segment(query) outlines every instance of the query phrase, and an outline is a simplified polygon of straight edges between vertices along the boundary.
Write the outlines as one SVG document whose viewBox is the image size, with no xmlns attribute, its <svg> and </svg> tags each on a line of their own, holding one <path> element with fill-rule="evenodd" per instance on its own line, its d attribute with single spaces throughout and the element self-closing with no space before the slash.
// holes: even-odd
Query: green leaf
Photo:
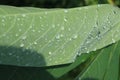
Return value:
<svg viewBox="0 0 120 80">
<path fill-rule="evenodd" d="M 97 53 L 97 57 L 90 62 L 89 62 L 88 66 L 86 66 L 76 79 L 77 80 L 118 80 L 120 74 L 119 73 L 119 61 L 120 45 L 120 41 L 118 42 L 117 43 L 105 48 L 101 49 L 99 53 L 95 52 Z"/>
<path fill-rule="evenodd" d="M 58 78 L 65 74 L 71 70 L 75 68 L 76 68 L 76 66 L 80 65 L 82 63 L 87 60 L 90 56 L 91 55 L 93 54 L 84 54 L 82 55 L 78 57 L 77 57 L 75 62 L 71 64 L 59 66 L 59 65 L 56 67 L 52 67 L 54 68 L 47 69 L 48 72 L 56 78 Z"/>
<path fill-rule="evenodd" d="M 97 5 L 84 7 L 80 8 L 66 9 L 52 9 L 50 10 L 46 9 L 30 8 L 26 7 L 24 8 L 20 8 L 9 6 L 0 6 L 0 59 L 0 64 L 12 65 L 23 66 L 35 66 L 33 67 L 48 66 L 57 65 L 71 63 L 75 61 L 77 55 L 81 55 L 81 53 L 88 53 L 91 51 L 103 48 L 104 47 L 119 40 L 120 38 L 119 32 L 120 28 L 120 19 L 119 21 L 120 16 L 120 12 L 119 8 L 106 4 L 104 5 Z"/>
</svg>

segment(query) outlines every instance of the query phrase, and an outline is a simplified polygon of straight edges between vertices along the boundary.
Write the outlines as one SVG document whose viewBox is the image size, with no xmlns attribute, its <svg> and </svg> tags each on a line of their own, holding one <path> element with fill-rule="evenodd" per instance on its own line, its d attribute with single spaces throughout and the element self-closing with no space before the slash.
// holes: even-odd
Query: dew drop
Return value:
<svg viewBox="0 0 120 80">
<path fill-rule="evenodd" d="M 40 31 L 39 29 L 38 33 L 42 32 Z"/>
<path fill-rule="evenodd" d="M 67 20 L 68 19 L 64 18 L 64 21 L 67 22 Z"/>
<path fill-rule="evenodd" d="M 22 26 L 23 26 L 23 24 L 19 24 Z"/>
<path fill-rule="evenodd" d="M 103 26 L 103 29 L 106 29 L 106 26 Z"/>
<path fill-rule="evenodd" d="M 60 39 L 60 35 L 58 35 L 57 34 L 56 39 Z"/>
<path fill-rule="evenodd" d="M 9 53 L 9 55 L 12 55 L 12 53 Z"/>
<path fill-rule="evenodd" d="M 71 31 L 70 27 L 69 29 L 68 27 L 68 31 Z"/>
<path fill-rule="evenodd" d="M 52 61 L 51 57 L 49 60 L 50 61 Z"/>
<path fill-rule="evenodd" d="M 55 25 L 52 25 L 52 28 L 55 28 Z"/>
<path fill-rule="evenodd" d="M 100 3 L 99 5 L 98 3 L 98 7 L 101 7 Z"/>
<path fill-rule="evenodd" d="M 89 53 L 89 51 L 86 52 Z"/>
<path fill-rule="evenodd" d="M 22 14 L 22 17 L 26 17 L 26 15 L 24 14 Z"/>
<path fill-rule="evenodd" d="M 26 38 L 26 36 L 23 36 L 22 39 L 25 40 Z"/>
<path fill-rule="evenodd" d="M 33 32 L 35 32 L 34 28 L 32 31 Z"/>
<path fill-rule="evenodd" d="M 6 20 L 2 19 L 2 23 L 3 22 Z"/>
<path fill-rule="evenodd" d="M 18 21 L 20 21 L 20 18 L 17 18 Z"/>
<path fill-rule="evenodd" d="M 75 40 L 78 36 L 79 35 L 74 35 L 73 37 Z"/>
<path fill-rule="evenodd" d="M 45 12 L 45 16 L 46 15 L 49 13 Z"/>
<path fill-rule="evenodd" d="M 64 26 L 63 27 L 62 25 L 61 30 L 64 30 Z"/>
<path fill-rule="evenodd" d="M 95 47 L 93 51 L 96 51 L 96 49 Z"/>
<path fill-rule="evenodd" d="M 112 42 L 115 43 L 115 41 L 116 40 L 112 39 Z"/>
<path fill-rule="evenodd" d="M 89 41 L 86 42 L 87 44 L 91 42 Z"/>
<path fill-rule="evenodd" d="M 34 42 L 35 46 L 37 43 L 38 42 Z"/>
<path fill-rule="evenodd" d="M 60 37 L 63 37 L 65 35 L 61 34 Z"/>
<path fill-rule="evenodd" d="M 18 36 L 18 34 L 15 34 L 15 36 Z"/>
<path fill-rule="evenodd" d="M 68 11 L 69 10 L 65 9 L 64 12 L 67 13 Z"/>
<path fill-rule="evenodd" d="M 73 39 L 70 38 L 69 40 L 71 41 Z"/>
<path fill-rule="evenodd" d="M 41 15 L 39 18 L 42 19 Z"/>
<path fill-rule="evenodd" d="M 23 42 L 21 45 L 20 43 L 20 47 L 24 47 L 24 46 Z"/>
<path fill-rule="evenodd" d="M 47 54 L 51 55 L 53 53 L 50 52 Z"/>
<path fill-rule="evenodd" d="M 20 32 L 23 30 L 19 29 L 19 33 Z"/>
</svg>

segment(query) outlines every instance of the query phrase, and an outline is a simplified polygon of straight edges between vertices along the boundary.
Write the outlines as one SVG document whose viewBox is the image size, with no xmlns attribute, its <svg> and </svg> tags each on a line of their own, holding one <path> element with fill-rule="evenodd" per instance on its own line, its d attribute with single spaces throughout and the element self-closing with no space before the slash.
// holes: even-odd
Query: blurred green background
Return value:
<svg viewBox="0 0 120 80">
<path fill-rule="evenodd" d="M 0 5 L 6 5 L 21 6 L 31 6 L 45 8 L 68 8 L 75 7 L 84 6 L 96 4 L 106 4 L 107 3 L 115 5 L 120 6 L 120 0 L 0 0 Z"/>
</svg>

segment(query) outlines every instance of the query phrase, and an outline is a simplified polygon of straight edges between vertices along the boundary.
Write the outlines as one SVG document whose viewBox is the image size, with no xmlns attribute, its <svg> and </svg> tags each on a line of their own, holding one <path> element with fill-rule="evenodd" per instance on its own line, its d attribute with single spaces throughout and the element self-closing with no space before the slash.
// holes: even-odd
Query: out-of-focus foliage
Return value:
<svg viewBox="0 0 120 80">
<path fill-rule="evenodd" d="M 84 6 L 98 4 L 103 4 L 108 3 L 118 5 L 120 5 L 120 0 L 0 0 L 0 4 L 7 5 L 22 6 L 33 6 L 37 7 L 50 8 L 69 8 L 73 7 Z"/>
</svg>

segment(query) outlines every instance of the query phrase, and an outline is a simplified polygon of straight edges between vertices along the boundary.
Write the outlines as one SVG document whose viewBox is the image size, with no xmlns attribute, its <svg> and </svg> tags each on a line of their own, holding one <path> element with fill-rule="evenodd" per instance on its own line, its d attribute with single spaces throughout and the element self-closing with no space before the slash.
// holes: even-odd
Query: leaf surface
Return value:
<svg viewBox="0 0 120 80">
<path fill-rule="evenodd" d="M 100 49 L 112 43 L 114 43 L 120 39 L 119 30 L 120 32 L 120 12 L 119 8 L 106 4 L 104 5 L 97 5 L 79 8 L 67 9 L 53 9 L 53 10 L 33 8 L 23 7 L 19 8 L 10 6 L 0 6 L 0 59 L 0 64 L 14 65 L 21 66 L 32 66 L 36 67 L 47 66 L 57 65 L 71 63 L 75 61 L 77 55 L 81 55 L 81 53 L 88 53 L 91 51 L 95 50 Z"/>
</svg>

